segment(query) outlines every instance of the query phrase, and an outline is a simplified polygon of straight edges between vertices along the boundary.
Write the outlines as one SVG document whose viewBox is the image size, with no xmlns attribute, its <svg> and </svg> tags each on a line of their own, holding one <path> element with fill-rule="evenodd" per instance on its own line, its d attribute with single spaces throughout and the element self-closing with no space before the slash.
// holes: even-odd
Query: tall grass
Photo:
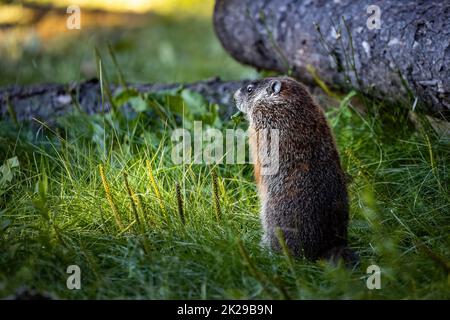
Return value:
<svg viewBox="0 0 450 320">
<path fill-rule="evenodd" d="M 205 165 L 174 165 L 170 158 L 172 144 L 169 137 L 173 127 L 162 121 L 155 109 L 155 99 L 172 114 L 176 125 L 181 125 L 175 108 L 166 104 L 168 97 L 144 96 L 145 110 L 89 116 L 76 112 L 60 120 L 61 134 L 44 127 L 36 131 L 23 124 L 18 128 L 5 120 L 0 124 L 2 177 L 10 173 L 12 179 L 1 179 L 0 191 L 0 296 L 12 295 L 18 287 L 26 286 L 64 298 L 149 298 L 153 299 L 254 298 L 296 299 L 301 298 L 403 298 L 450 298 L 448 264 L 450 255 L 449 140 L 436 134 L 429 126 L 423 125 L 420 130 L 399 129 L 402 134 L 390 135 L 377 115 L 362 114 L 344 97 L 340 108 L 330 109 L 327 114 L 336 136 L 344 167 L 353 180 L 349 185 L 351 204 L 350 244 L 361 255 L 361 266 L 353 271 L 321 261 L 314 263 L 291 257 L 287 249 L 280 253 L 272 253 L 260 246 L 261 228 L 258 214 L 259 205 L 250 165 L 219 165 L 212 169 Z M 82 290 L 67 290 L 66 285 L 66 267 L 72 264 L 78 264 L 82 271 Z M 365 284 L 367 265 L 379 265 L 382 271 L 382 290 L 368 290 Z M 6 169 L 7 159 L 17 157 L 20 166 Z M 179 93 L 168 93 L 181 103 L 185 103 Z M 137 98 L 130 93 L 128 99 L 132 106 Z"/>
</svg>

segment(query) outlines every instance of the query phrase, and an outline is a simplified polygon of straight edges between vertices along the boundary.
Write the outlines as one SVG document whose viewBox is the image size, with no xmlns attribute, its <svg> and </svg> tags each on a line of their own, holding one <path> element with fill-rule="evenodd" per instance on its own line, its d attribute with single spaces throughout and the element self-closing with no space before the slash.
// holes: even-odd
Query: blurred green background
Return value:
<svg viewBox="0 0 450 320">
<path fill-rule="evenodd" d="M 257 76 L 254 69 L 240 65 L 227 55 L 215 35 L 212 24 L 213 0 L 150 0 L 116 1 L 96 0 L 92 1 L 40 0 L 36 1 L 14 1 L 0 5 L 0 85 L 56 82 L 60 83 L 92 78 L 96 76 L 94 48 L 98 47 L 103 54 L 106 70 L 113 65 L 106 50 L 107 45 L 111 44 L 126 80 L 132 82 L 188 82 L 218 76 L 225 79 L 251 78 Z M 81 9 L 81 30 L 69 30 L 66 26 L 68 15 L 66 11 L 69 4 L 78 4 Z"/>
</svg>

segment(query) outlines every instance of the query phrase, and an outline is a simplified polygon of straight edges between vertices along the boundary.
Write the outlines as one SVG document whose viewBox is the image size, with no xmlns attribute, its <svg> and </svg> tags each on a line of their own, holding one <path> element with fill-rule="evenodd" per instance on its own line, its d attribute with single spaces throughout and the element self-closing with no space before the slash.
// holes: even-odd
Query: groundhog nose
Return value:
<svg viewBox="0 0 450 320">
<path fill-rule="evenodd" d="M 240 89 L 238 89 L 238 91 L 237 89 L 233 95 L 233 99 L 235 104 L 237 104 L 238 97 Z"/>
</svg>

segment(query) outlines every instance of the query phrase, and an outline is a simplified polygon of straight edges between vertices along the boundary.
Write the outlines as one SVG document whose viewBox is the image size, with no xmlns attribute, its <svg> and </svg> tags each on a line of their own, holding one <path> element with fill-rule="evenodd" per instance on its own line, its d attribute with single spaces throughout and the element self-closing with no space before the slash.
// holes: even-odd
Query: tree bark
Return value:
<svg viewBox="0 0 450 320">
<path fill-rule="evenodd" d="M 407 1 L 387 0 L 383 1 L 363 0 L 359 1 L 345 0 L 260 0 L 216 0 L 214 15 L 214 24 L 216 32 L 225 49 L 238 61 L 258 68 L 286 73 L 291 72 L 293 76 L 306 83 L 314 83 L 314 73 L 324 82 L 339 89 L 355 87 L 373 96 L 393 101 L 404 100 L 409 101 L 411 107 L 450 121 L 450 1 L 427 1 L 411 0 Z M 374 11 L 367 12 L 368 5 L 377 5 L 380 10 L 380 29 L 374 29 Z"/>
<path fill-rule="evenodd" d="M 66 84 L 49 84 L 26 86 L 13 86 L 4 88 L 0 88 L 0 119 L 15 117 L 17 121 L 29 121 L 35 119 L 53 124 L 58 117 L 72 110 L 78 104 L 83 111 L 89 114 L 98 113 L 111 108 L 105 97 L 106 102 L 102 105 L 100 82 L 95 79 L 79 83 L 64 85 Z M 229 118 L 236 110 L 233 103 L 232 94 L 246 81 L 223 81 L 217 78 L 186 84 L 128 84 L 128 88 L 133 88 L 142 93 L 175 89 L 180 87 L 192 90 L 203 95 L 207 101 L 221 105 L 220 113 L 222 117 Z M 115 85 L 110 87 L 113 94 L 122 87 Z"/>
</svg>

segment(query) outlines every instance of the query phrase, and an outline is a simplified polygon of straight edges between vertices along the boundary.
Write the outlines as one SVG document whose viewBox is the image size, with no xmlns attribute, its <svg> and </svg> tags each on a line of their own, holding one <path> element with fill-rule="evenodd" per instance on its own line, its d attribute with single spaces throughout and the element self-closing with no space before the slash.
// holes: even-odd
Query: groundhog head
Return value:
<svg viewBox="0 0 450 320">
<path fill-rule="evenodd" d="M 250 123 L 271 121 L 273 123 L 278 121 L 279 125 L 281 120 L 292 122 L 293 119 L 309 118 L 308 114 L 310 114 L 311 109 L 316 107 L 306 89 L 300 83 L 293 79 L 288 77 L 274 77 L 253 81 L 248 83 L 236 91 L 234 95 L 234 99 L 237 107 L 245 116 Z"/>
<path fill-rule="evenodd" d="M 265 79 L 253 81 L 245 85 L 237 90 L 234 95 L 234 98 L 237 108 L 242 112 L 248 116 L 252 109 L 252 107 L 257 105 L 261 103 L 270 103 L 269 100 L 274 102 L 280 99 L 280 95 L 282 88 L 283 78 L 267 78 Z"/>
</svg>

